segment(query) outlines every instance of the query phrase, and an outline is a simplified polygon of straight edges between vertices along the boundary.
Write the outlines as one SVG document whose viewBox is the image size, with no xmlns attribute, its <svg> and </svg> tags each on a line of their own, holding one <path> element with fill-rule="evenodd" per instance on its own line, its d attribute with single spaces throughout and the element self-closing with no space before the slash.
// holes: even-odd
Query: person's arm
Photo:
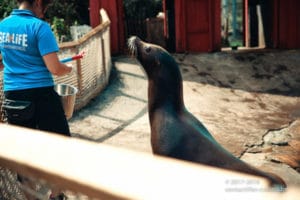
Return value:
<svg viewBox="0 0 300 200">
<path fill-rule="evenodd" d="M 52 52 L 54 53 L 50 53 L 43 56 L 43 59 L 48 69 L 53 75 L 60 76 L 70 73 L 72 71 L 72 67 L 70 67 L 60 62 L 56 52 Z"/>
<path fill-rule="evenodd" d="M 0 53 L 0 71 L 4 69 L 4 66 L 2 62 L 2 57 Z"/>
</svg>

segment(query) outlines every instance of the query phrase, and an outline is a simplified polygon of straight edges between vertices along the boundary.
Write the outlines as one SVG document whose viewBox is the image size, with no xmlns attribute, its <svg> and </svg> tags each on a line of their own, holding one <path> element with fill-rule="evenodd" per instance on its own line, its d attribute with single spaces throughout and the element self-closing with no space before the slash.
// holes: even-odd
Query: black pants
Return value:
<svg viewBox="0 0 300 200">
<path fill-rule="evenodd" d="M 29 128 L 37 129 L 49 132 L 52 132 L 67 136 L 70 136 L 70 132 L 67 120 L 65 116 L 61 101 L 59 96 L 56 92 L 53 87 L 41 87 L 43 88 L 25 89 L 27 90 L 8 91 L 4 92 L 5 98 L 13 100 L 17 100 L 30 101 L 34 104 L 35 110 L 34 108 L 34 113 L 32 118 L 26 121 L 18 121 L 7 118 L 8 122 L 10 124 L 26 127 Z"/>
</svg>

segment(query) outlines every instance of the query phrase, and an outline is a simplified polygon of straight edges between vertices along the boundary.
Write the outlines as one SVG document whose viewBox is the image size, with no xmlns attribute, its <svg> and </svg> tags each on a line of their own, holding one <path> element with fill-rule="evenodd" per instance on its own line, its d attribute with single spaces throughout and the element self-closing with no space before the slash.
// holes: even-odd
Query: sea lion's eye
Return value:
<svg viewBox="0 0 300 200">
<path fill-rule="evenodd" d="M 145 48 L 145 50 L 147 53 L 151 52 L 151 46 L 150 48 L 149 46 Z"/>
</svg>

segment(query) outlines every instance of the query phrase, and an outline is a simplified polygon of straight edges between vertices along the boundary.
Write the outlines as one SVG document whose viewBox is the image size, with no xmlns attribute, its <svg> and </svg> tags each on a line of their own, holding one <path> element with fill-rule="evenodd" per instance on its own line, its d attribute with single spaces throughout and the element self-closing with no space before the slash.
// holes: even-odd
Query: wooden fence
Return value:
<svg viewBox="0 0 300 200">
<path fill-rule="evenodd" d="M 179 199 L 226 199 L 237 200 L 244 199 L 267 200 L 277 200 L 282 199 L 289 200 L 298 199 L 300 191 L 295 188 L 291 188 L 286 192 L 280 193 L 272 191 L 268 188 L 264 179 L 220 169 L 210 167 L 144 153 L 127 150 L 93 142 L 86 141 L 79 139 L 60 136 L 39 131 L 10 126 L 5 124 L 0 124 L 0 165 L 1 165 L 26 176 L 44 180 L 53 184 L 60 188 L 87 195 L 89 198 L 84 199 L 124 199 L 163 200 L 170 199 L 174 200 Z"/>
</svg>

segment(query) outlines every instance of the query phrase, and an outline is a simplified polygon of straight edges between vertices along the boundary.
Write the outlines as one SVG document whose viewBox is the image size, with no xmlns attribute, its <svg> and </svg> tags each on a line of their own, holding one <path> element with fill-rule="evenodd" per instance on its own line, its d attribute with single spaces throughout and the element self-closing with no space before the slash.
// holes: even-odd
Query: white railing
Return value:
<svg viewBox="0 0 300 200">
<path fill-rule="evenodd" d="M 251 199 L 262 200 L 291 199 L 299 197 L 299 191 L 292 189 L 284 193 L 279 193 L 270 191 L 265 180 L 260 178 L 224 170 L 177 160 L 119 148 L 78 139 L 60 136 L 39 131 L 10 126 L 4 124 L 0 124 L 0 165 L 20 174 L 36 179 L 42 180 L 67 191 L 72 191 L 72 194 L 84 194 L 90 199 L 94 198 L 99 199 L 141 199 L 145 200 L 150 199 L 156 200 L 177 199 L 236 199 Z"/>
</svg>

